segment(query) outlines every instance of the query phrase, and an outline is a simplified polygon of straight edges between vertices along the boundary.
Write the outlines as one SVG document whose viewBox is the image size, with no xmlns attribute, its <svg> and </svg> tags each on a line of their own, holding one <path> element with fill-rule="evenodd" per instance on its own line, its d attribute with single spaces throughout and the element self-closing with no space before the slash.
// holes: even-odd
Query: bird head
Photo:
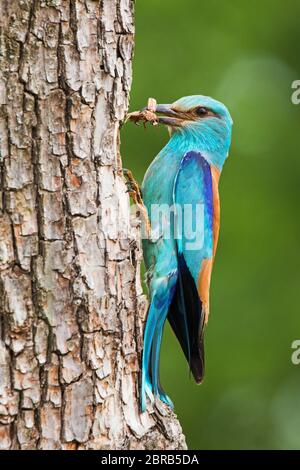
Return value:
<svg viewBox="0 0 300 470">
<path fill-rule="evenodd" d="M 180 98 L 172 104 L 158 104 L 155 111 L 159 116 L 157 121 L 168 126 L 171 137 L 175 139 L 178 145 L 183 145 L 189 149 L 200 151 L 207 160 L 221 168 L 228 154 L 231 139 L 232 119 L 225 105 L 218 101 L 206 96 L 197 95 Z"/>
</svg>

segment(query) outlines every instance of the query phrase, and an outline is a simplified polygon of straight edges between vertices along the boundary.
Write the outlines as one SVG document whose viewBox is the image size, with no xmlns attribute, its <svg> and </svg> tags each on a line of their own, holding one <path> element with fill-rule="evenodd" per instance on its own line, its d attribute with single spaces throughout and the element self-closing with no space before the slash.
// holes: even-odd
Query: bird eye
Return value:
<svg viewBox="0 0 300 470">
<path fill-rule="evenodd" d="M 202 117 L 206 115 L 208 112 L 208 110 L 204 107 L 198 107 L 197 109 L 196 107 L 196 112 L 198 116 Z"/>
</svg>

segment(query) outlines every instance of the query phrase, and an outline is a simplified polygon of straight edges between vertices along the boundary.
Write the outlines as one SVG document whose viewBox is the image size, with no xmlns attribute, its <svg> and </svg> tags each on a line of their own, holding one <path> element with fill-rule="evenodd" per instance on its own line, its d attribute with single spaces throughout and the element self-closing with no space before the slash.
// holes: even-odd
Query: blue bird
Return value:
<svg viewBox="0 0 300 470">
<path fill-rule="evenodd" d="M 147 211 L 151 229 L 151 235 L 143 240 L 143 250 L 150 296 L 150 304 L 145 327 L 142 363 L 141 410 L 146 411 L 146 396 L 153 402 L 157 396 L 169 406 L 174 406 L 161 387 L 159 373 L 159 358 L 164 325 L 167 318 L 180 344 L 196 382 L 201 384 L 204 374 L 204 328 L 207 322 L 209 313 L 209 293 L 212 268 L 218 242 L 220 218 L 220 209 L 218 185 L 221 171 L 228 154 L 231 140 L 232 120 L 227 108 L 220 102 L 206 96 L 196 95 L 181 98 L 172 104 L 157 105 L 155 111 L 158 121 L 168 127 L 170 138 L 167 144 L 151 163 L 144 177 L 141 190 L 143 201 Z"/>
</svg>

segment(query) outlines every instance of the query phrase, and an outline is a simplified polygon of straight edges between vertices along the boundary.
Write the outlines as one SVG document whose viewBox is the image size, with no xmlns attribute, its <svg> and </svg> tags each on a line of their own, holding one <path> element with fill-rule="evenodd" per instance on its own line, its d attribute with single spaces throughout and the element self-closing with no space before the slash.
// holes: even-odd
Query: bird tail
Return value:
<svg viewBox="0 0 300 470">
<path fill-rule="evenodd" d="M 203 381 L 205 365 L 204 342 L 204 320 L 205 316 L 203 306 L 201 301 L 193 278 L 182 254 L 178 254 L 178 279 L 173 299 L 168 312 L 168 320 L 179 342 L 184 353 L 194 378 L 197 383 L 201 383 Z"/>
<path fill-rule="evenodd" d="M 140 402 L 142 411 L 146 411 L 146 396 L 153 403 L 155 396 L 158 396 L 169 405 L 173 405 L 171 401 L 164 393 L 161 387 L 159 377 L 159 363 L 161 344 L 164 325 L 172 299 L 176 282 L 175 273 L 172 273 L 170 276 L 162 277 L 151 281 L 151 302 L 148 313 L 144 335 L 144 344 L 142 362 L 142 377 Z"/>
</svg>

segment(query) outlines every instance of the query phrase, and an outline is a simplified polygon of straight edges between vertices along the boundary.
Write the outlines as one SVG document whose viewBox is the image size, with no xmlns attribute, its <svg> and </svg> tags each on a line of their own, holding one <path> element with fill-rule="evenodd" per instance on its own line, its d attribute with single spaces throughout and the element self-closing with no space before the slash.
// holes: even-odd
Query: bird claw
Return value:
<svg viewBox="0 0 300 470">
<path fill-rule="evenodd" d="M 145 233 L 146 231 L 146 238 L 151 238 L 151 226 L 149 218 L 147 209 L 143 202 L 142 195 L 139 185 L 133 176 L 132 172 L 124 167 L 123 171 L 123 175 L 126 181 L 127 191 L 129 193 L 137 207 L 139 212 L 139 215 L 144 223 Z"/>
<path fill-rule="evenodd" d="M 126 181 L 127 191 L 132 197 L 135 203 L 138 204 L 143 204 L 141 192 L 139 185 L 133 176 L 132 172 L 124 167 L 123 171 L 123 175 Z"/>
</svg>

